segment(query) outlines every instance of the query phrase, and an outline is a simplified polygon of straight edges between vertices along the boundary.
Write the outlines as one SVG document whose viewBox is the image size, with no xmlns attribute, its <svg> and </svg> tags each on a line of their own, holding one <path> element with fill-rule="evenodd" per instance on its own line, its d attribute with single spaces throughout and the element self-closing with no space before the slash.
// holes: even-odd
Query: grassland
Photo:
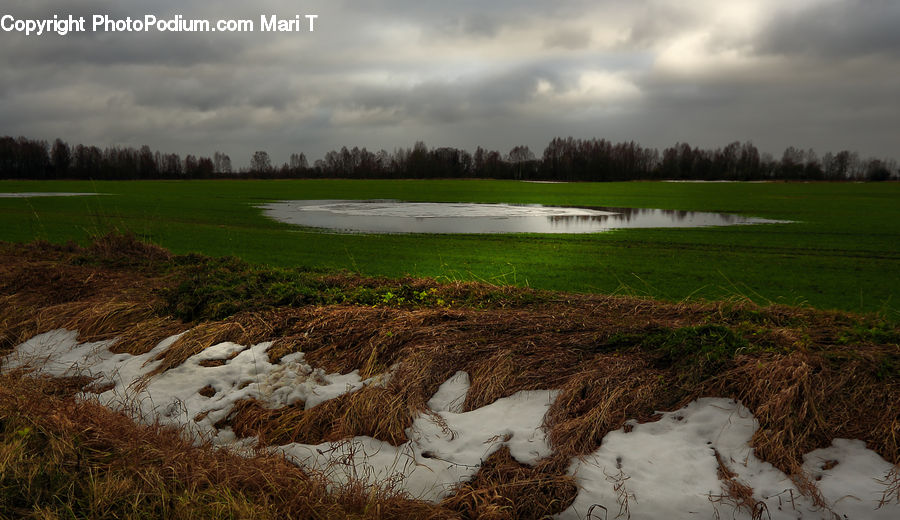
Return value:
<svg viewBox="0 0 900 520">
<path fill-rule="evenodd" d="M 252 263 L 271 266 L 345 269 L 365 275 L 435 277 L 441 280 L 474 280 L 577 292 L 630 294 L 671 300 L 746 297 L 760 303 L 804 304 L 819 308 L 881 313 L 893 321 L 898 319 L 900 281 L 900 184 L 768 183 L 656 183 L 536 184 L 496 181 L 372 181 L 306 180 L 302 181 L 88 182 L 0 182 L 0 192 L 39 191 L 73 191 L 105 193 L 97 197 L 0 199 L 0 240 L 19 242 L 42 239 L 60 243 L 70 239 L 83 243 L 110 230 L 131 232 L 178 253 L 199 252 L 212 256 L 233 255 Z M 254 204 L 287 199 L 361 199 L 388 198 L 405 200 L 534 203 L 557 205 L 638 207 L 729 212 L 792 221 L 796 223 L 718 228 L 624 230 L 592 235 L 338 235 L 296 228 L 264 218 Z"/>
</svg>

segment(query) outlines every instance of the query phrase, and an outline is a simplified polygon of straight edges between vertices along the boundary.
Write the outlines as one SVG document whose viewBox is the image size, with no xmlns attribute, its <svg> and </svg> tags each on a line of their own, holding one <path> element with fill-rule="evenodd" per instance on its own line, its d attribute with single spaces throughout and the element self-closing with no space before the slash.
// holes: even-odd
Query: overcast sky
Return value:
<svg viewBox="0 0 900 520">
<path fill-rule="evenodd" d="M 0 31 L 0 134 L 100 145 L 148 146 L 165 151 L 211 155 L 216 149 L 229 153 L 237 166 L 248 164 L 253 150 L 266 149 L 279 164 L 293 152 L 304 152 L 313 160 L 342 145 L 392 150 L 422 140 L 430 146 L 486 147 L 506 153 L 513 145 L 528 144 L 538 155 L 555 135 L 632 141 L 661 148 L 680 141 L 711 148 L 746 139 L 778 157 L 787 145 L 824 151 L 855 150 L 863 155 L 900 159 L 900 0 L 583 0 L 529 1 L 339 0 L 197 1 L 76 1 L 4 0 L 0 12 L 21 19 L 56 15 L 175 16 L 210 19 L 245 18 L 256 21 L 255 33 L 98 33 L 32 36 Z M 315 32 L 261 33 L 258 19 L 263 14 L 287 17 L 317 13 Z"/>
</svg>

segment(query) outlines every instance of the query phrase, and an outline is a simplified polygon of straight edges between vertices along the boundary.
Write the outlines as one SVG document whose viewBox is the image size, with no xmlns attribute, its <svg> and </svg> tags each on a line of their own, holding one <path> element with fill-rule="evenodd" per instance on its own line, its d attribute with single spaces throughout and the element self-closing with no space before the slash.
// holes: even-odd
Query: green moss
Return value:
<svg viewBox="0 0 900 520">
<path fill-rule="evenodd" d="M 859 324 L 855 324 L 850 328 L 839 335 L 838 340 L 839 344 L 867 343 L 900 345 L 900 329 L 890 323 L 883 321 L 875 321 Z"/>
<path fill-rule="evenodd" d="M 173 286 L 161 291 L 167 306 L 162 311 L 185 321 L 219 320 L 243 311 L 255 311 L 288 306 L 344 304 L 403 307 L 433 307 L 462 306 L 478 308 L 510 305 L 522 305 L 541 300 L 542 294 L 524 289 L 496 288 L 475 285 L 460 289 L 423 280 L 408 281 L 358 277 L 345 272 L 319 269 L 284 268 L 257 266 L 233 257 L 213 258 L 192 254 L 177 257 L 172 261 L 171 273 L 175 279 Z"/>
<path fill-rule="evenodd" d="M 662 368 L 674 368 L 677 374 L 677 384 L 681 386 L 694 385 L 705 379 L 715 376 L 719 372 L 741 351 L 749 352 L 753 349 L 748 342 L 728 328 L 720 325 L 703 325 L 694 327 L 685 327 L 668 331 L 662 331 L 646 336 L 641 344 L 642 348 L 651 352 L 657 365 Z"/>
<path fill-rule="evenodd" d="M 900 352 L 889 354 L 880 358 L 876 364 L 875 370 L 875 374 L 878 379 L 882 381 L 895 381 L 900 379 Z"/>
<path fill-rule="evenodd" d="M 193 255 L 176 258 L 174 270 L 179 281 L 174 287 L 163 291 L 163 295 L 167 303 L 166 312 L 185 321 L 204 320 L 220 320 L 241 311 L 262 310 L 280 306 L 295 306 L 316 303 L 325 303 L 329 296 L 337 298 L 335 293 L 326 289 L 315 273 L 293 269 L 275 268 L 258 268 L 234 257 L 214 259 Z"/>
<path fill-rule="evenodd" d="M 668 331 L 663 331 L 647 336 L 641 344 L 646 349 L 654 350 L 661 355 L 661 359 L 672 364 L 685 360 L 704 360 L 714 362 L 732 358 L 739 350 L 749 348 L 749 343 L 728 328 L 720 325 L 709 325 L 686 327 Z"/>
</svg>

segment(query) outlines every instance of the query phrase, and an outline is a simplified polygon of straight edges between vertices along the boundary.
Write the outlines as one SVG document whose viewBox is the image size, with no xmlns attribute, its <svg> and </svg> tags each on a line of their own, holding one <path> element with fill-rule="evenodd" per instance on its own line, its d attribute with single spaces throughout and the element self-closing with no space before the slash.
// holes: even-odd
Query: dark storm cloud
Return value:
<svg viewBox="0 0 900 520">
<path fill-rule="evenodd" d="M 407 89 L 371 88 L 360 88 L 353 91 L 342 103 L 351 108 L 392 112 L 401 117 L 431 123 L 451 123 L 466 119 L 492 118 L 501 115 L 513 115 L 515 105 L 528 99 L 534 91 L 540 72 L 533 70 L 516 70 L 468 81 L 462 80 L 454 82 L 426 82 Z"/>
<path fill-rule="evenodd" d="M 529 144 L 537 154 L 554 135 L 632 140 L 659 147 L 682 141 L 716 147 L 732 140 L 752 140 L 778 154 L 787 145 L 858 149 L 865 154 L 893 154 L 897 140 L 898 40 L 898 8 L 895 1 L 808 1 L 800 9 L 774 0 L 698 0 L 688 3 L 673 0 L 447 1 L 425 0 L 310 0 L 300 3 L 283 0 L 206 2 L 165 0 L 151 3 L 135 0 L 75 2 L 9 1 L 1 8 L 19 17 L 105 13 L 118 17 L 144 15 L 259 19 L 259 14 L 319 14 L 316 33 L 178 34 L 99 34 L 31 38 L 0 32 L 0 116 L 6 133 L 102 145 L 150 145 L 161 150 L 200 154 L 226 150 L 241 166 L 255 149 L 268 149 L 276 162 L 299 150 L 314 158 L 342 145 L 392 149 L 424 139 L 431 146 L 489 147 L 506 151 L 515 144 Z"/>
<path fill-rule="evenodd" d="M 845 0 L 843 1 L 809 5 L 802 9 L 774 19 L 768 29 L 760 35 L 760 49 L 765 52 L 786 54 L 799 53 L 813 54 L 828 59 L 874 54 L 882 54 L 900 58 L 900 3 L 895 0 Z"/>
<path fill-rule="evenodd" d="M 86 36 L 79 35 L 62 37 L 55 35 L 37 38 L 9 37 L 6 61 L 9 66 L 26 67 L 33 64 L 76 65 L 84 64 L 105 65 L 165 64 L 182 67 L 228 60 L 238 56 L 241 46 L 239 42 L 216 37 L 192 34 L 176 34 L 164 39 L 155 34 L 111 33 L 93 33 Z"/>
</svg>

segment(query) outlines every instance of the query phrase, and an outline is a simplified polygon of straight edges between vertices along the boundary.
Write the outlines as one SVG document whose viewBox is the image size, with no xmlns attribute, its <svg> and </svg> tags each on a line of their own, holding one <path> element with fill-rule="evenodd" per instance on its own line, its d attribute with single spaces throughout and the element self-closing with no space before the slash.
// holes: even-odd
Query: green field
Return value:
<svg viewBox="0 0 900 520">
<path fill-rule="evenodd" d="M 179 253 L 200 252 L 213 256 L 234 255 L 259 264 L 340 268 L 371 275 L 436 277 L 440 280 L 476 280 L 557 290 L 645 295 L 670 300 L 745 297 L 761 303 L 804 304 L 820 308 L 878 312 L 895 321 L 900 312 L 900 183 L 611 183 L 537 184 L 501 181 L 443 181 L 282 180 L 276 181 L 137 181 L 115 182 L 65 181 L 0 181 L 0 192 L 53 191 L 98 192 L 108 195 L 87 197 L 0 198 L 0 240 L 24 242 L 39 238 L 59 243 L 71 239 L 81 242 L 111 230 L 132 232 Z M 306 230 L 268 220 L 253 205 L 269 201 L 295 199 L 363 199 L 388 198 L 415 201 L 540 203 L 551 205 L 610 206 L 712 211 L 790 220 L 796 223 L 710 228 L 624 230 L 588 235 L 342 235 Z"/>
</svg>

